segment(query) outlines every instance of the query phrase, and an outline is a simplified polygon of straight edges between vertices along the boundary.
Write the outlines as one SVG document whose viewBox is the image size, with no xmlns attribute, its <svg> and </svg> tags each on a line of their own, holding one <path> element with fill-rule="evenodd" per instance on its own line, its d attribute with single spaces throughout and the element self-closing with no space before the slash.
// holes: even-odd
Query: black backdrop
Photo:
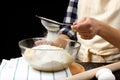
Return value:
<svg viewBox="0 0 120 80">
<path fill-rule="evenodd" d="M 9 5 L 8 4 L 7 13 L 8 20 L 7 35 L 7 43 L 4 43 L 4 53 L 1 53 L 0 59 L 8 59 L 21 56 L 20 50 L 18 44 L 19 40 L 26 38 L 35 37 L 44 36 L 47 31 L 46 30 L 42 25 L 40 21 L 40 19 L 36 18 L 35 15 L 37 15 L 45 17 L 50 18 L 57 21 L 62 22 L 68 5 L 69 0 L 45 0 L 47 1 L 43 0 L 43 1 L 41 0 L 38 2 L 27 2 L 21 1 L 23 2 L 18 1 L 20 2 L 15 2 Z M 39 2 L 41 1 L 43 2 Z"/>
</svg>

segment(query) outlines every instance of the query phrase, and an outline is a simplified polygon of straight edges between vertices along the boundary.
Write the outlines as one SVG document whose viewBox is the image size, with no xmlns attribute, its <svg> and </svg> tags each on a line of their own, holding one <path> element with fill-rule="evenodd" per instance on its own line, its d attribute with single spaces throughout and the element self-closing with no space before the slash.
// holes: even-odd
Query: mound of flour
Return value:
<svg viewBox="0 0 120 80">
<path fill-rule="evenodd" d="M 35 47 L 34 47 L 31 49 L 26 49 L 23 56 L 32 67 L 38 70 L 47 71 L 58 71 L 64 69 L 64 68 L 69 67 L 67 66 L 73 62 L 73 58 L 72 57 L 65 49 L 49 45 L 40 45 Z"/>
</svg>

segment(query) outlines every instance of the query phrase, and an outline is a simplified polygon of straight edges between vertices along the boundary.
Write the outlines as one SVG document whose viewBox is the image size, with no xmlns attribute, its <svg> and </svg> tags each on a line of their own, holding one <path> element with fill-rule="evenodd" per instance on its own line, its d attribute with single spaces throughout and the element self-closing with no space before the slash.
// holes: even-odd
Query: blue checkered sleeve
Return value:
<svg viewBox="0 0 120 80">
<path fill-rule="evenodd" d="M 64 18 L 63 23 L 71 23 L 75 22 L 75 21 L 77 18 L 77 6 L 78 0 L 70 0 L 69 3 L 66 13 Z M 72 30 L 70 26 L 66 26 L 60 30 L 59 33 L 60 34 L 64 34 L 68 35 L 69 38 L 73 40 L 77 40 L 76 33 Z"/>
</svg>

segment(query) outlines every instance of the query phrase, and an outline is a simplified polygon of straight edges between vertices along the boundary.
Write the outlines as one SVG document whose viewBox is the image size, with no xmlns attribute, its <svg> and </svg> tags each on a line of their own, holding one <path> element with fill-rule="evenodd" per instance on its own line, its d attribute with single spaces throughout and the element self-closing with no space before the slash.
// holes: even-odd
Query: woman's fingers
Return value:
<svg viewBox="0 0 120 80">
<path fill-rule="evenodd" d="M 97 21 L 93 20 L 95 19 L 84 17 L 86 18 L 81 19 L 79 22 L 75 22 L 71 27 L 74 31 L 78 32 L 81 37 L 81 38 L 86 39 L 91 39 L 96 35 L 98 30 L 97 29 L 97 25 L 98 27 Z"/>
<path fill-rule="evenodd" d="M 34 45 L 35 44 L 37 46 L 41 44 L 50 44 L 50 42 L 48 41 L 45 40 L 47 39 L 43 39 L 35 41 Z"/>
</svg>

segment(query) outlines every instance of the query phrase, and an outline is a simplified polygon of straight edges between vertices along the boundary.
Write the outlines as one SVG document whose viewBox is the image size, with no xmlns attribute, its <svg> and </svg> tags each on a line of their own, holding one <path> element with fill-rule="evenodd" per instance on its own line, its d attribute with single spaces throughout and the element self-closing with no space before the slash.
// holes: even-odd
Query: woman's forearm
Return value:
<svg viewBox="0 0 120 80">
<path fill-rule="evenodd" d="M 103 24 L 100 29 L 98 35 L 102 37 L 104 39 L 112 44 L 117 47 L 120 48 L 120 30 L 114 28 L 109 26 L 110 25 L 104 24 Z"/>
</svg>

